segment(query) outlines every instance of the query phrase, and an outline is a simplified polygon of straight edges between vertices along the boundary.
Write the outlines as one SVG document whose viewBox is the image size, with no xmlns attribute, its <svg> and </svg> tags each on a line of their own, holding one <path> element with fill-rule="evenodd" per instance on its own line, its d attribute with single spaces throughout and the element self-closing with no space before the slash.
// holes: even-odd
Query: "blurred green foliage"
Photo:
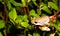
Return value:
<svg viewBox="0 0 60 36">
<path fill-rule="evenodd" d="M 44 2 L 42 1 L 42 3 L 39 3 L 40 5 L 39 9 L 37 9 L 38 2 L 37 2 L 38 0 L 28 0 L 28 1 L 25 0 L 21 0 L 21 2 L 17 2 L 17 1 L 20 1 L 20 0 L 7 0 L 6 4 L 7 2 L 8 12 L 9 12 L 9 20 L 11 21 L 8 23 L 8 30 L 9 32 L 8 32 L 8 35 L 10 35 L 10 36 L 26 36 L 24 35 L 24 32 L 26 29 L 29 29 L 27 30 L 28 32 L 27 34 L 28 36 L 40 36 L 41 34 L 39 34 L 40 31 L 39 32 L 35 32 L 34 30 L 35 30 L 35 28 L 34 25 L 31 25 L 31 23 L 28 22 L 31 22 L 29 21 L 29 17 L 27 13 L 23 15 L 22 13 L 24 13 L 24 10 L 23 9 L 22 10 L 20 10 L 21 8 L 25 8 L 25 7 L 28 8 L 29 7 L 29 15 L 30 15 L 30 17 L 36 17 L 36 18 L 40 18 L 41 15 L 46 16 L 46 13 L 47 13 L 47 16 L 52 15 L 53 14 L 53 11 L 52 11 L 54 9 L 54 10 L 58 11 L 57 0 L 55 0 L 52 2 L 52 0 L 49 1 L 48 0 L 44 0 Z M 57 31 L 60 31 L 60 22 L 59 22 L 60 20 L 58 19 L 58 24 L 56 24 L 56 21 L 52 21 L 50 22 L 50 27 L 53 26 L 56 28 Z M 5 27 L 5 21 L 3 20 L 2 19 L 0 20 L 0 29 L 4 28 Z M 0 0 L 1 3 L 4 5 L 4 1 L 3 0 Z M 27 5 L 26 5 L 26 2 L 28 2 L 28 7 L 26 7 Z M 54 34 L 51 34 L 49 36 L 54 36 Z M 0 32 L 0 36 L 2 36 L 3 34 L 1 34 L 1 32 Z M 21 7 L 20 9 L 16 7 Z M 48 1 L 48 3 L 47 4 L 45 2 L 47 2 Z M 17 10 L 19 10 L 19 12 Z M 50 6 L 50 7 L 47 7 Z M 51 9 L 53 9 L 51 10 Z M 23 12 L 22 11 L 23 10 Z M 36 30 L 38 30 L 36 29 Z M 31 31 L 33 31 L 31 32 Z M 39 1 L 40 2 L 40 1 Z M 48 5 L 47 4 L 48 4 Z M 17 8 L 17 9 L 16 9 Z M 18 13 L 18 14 L 17 13 Z M 17 23 L 17 24 L 16 24 Z M 19 26 L 18 25 L 19 25 Z M 21 27 L 22 26 L 22 27 Z M 5 29 L 4 29 L 5 30 Z"/>
</svg>

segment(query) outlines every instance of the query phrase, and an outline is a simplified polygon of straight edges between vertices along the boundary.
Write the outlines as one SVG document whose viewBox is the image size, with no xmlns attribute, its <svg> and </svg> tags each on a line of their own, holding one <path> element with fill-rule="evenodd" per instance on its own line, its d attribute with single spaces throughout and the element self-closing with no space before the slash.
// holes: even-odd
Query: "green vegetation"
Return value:
<svg viewBox="0 0 60 36">
<path fill-rule="evenodd" d="M 38 29 L 38 27 L 35 27 L 36 26 L 31 24 L 31 18 L 36 17 L 36 18 L 40 18 L 41 16 L 51 16 L 55 14 L 58 13 L 56 16 L 57 16 L 57 19 L 53 21 L 50 22 L 50 27 L 52 27 L 52 26 L 56 28 L 56 32 L 55 32 L 56 33 L 55 36 L 59 36 L 60 33 L 60 13 L 59 13 L 60 11 L 59 11 L 59 4 L 58 4 L 59 2 L 58 2 L 59 0 L 50 0 L 49 2 L 48 0 L 43 0 L 43 1 L 42 0 L 6 0 L 4 1 L 4 0 L 0 0 L 0 12 L 1 13 L 0 16 L 1 18 L 0 18 L 0 36 L 7 36 L 8 35 L 8 36 L 45 36 L 46 35 L 46 36 L 54 36 L 54 34 L 53 33 L 51 34 L 48 32 L 46 33 L 45 31 L 44 32 L 41 32 L 41 30 Z M 6 1 L 6 4 L 5 4 L 5 1 Z M 6 7 L 3 6 L 6 6 Z M 5 18 L 3 19 L 3 18 Z M 2 6 L 1 6 L 2 5 Z M 4 8 L 3 8 L 4 7 Z M 6 9 L 5 8 L 6 8 Z M 1 12 L 2 12 L 2 13 Z M 2 17 L 1 16 L 2 16 Z M 6 30 L 6 31 L 5 31 Z M 8 33 L 7 33 L 8 32 Z"/>
</svg>

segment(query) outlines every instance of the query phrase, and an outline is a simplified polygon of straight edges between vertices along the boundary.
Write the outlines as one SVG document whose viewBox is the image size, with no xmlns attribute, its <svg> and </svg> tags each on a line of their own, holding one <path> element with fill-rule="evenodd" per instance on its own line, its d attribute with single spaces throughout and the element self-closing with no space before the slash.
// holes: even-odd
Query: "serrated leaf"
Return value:
<svg viewBox="0 0 60 36">
<path fill-rule="evenodd" d="M 9 13 L 9 17 L 15 21 L 17 17 L 16 11 L 14 7 Z"/>
<path fill-rule="evenodd" d="M 48 3 L 53 9 L 58 10 L 58 6 L 54 3 L 52 2 L 48 2 Z"/>
<path fill-rule="evenodd" d="M 49 7 L 45 6 L 41 8 L 49 14 L 51 14 L 51 11 L 47 8 Z"/>
<path fill-rule="evenodd" d="M 0 31 L 0 36 L 3 36 L 1 32 Z"/>
<path fill-rule="evenodd" d="M 26 28 L 30 25 L 26 22 L 21 22 L 21 25 Z"/>
<path fill-rule="evenodd" d="M 40 36 L 40 34 L 38 33 L 33 33 L 33 36 Z"/>
<path fill-rule="evenodd" d="M 1 20 L 0 21 L 0 29 L 5 27 L 5 21 Z"/>
<path fill-rule="evenodd" d="M 28 34 L 28 36 L 33 36 L 30 34 Z"/>
</svg>

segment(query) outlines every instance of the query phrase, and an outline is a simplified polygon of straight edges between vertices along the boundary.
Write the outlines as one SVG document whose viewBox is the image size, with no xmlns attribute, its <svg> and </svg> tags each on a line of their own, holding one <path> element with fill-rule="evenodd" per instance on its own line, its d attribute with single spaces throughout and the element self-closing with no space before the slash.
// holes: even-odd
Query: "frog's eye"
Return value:
<svg viewBox="0 0 60 36">
<path fill-rule="evenodd" d="M 36 21 L 35 23 L 37 23 Z"/>
</svg>

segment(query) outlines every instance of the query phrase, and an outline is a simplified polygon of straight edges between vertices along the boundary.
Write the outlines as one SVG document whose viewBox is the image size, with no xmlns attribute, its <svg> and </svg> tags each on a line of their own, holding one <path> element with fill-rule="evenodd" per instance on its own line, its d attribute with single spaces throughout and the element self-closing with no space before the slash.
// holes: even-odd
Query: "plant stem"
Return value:
<svg viewBox="0 0 60 36">
<path fill-rule="evenodd" d="M 4 0 L 4 7 L 5 15 L 6 27 L 6 36 L 8 36 L 8 12 L 7 7 L 6 0 Z"/>
<path fill-rule="evenodd" d="M 58 15 L 57 15 L 60 11 L 60 0 L 58 0 L 57 4 L 58 2 L 58 10 L 56 14 L 56 25 L 58 22 Z"/>
<path fill-rule="evenodd" d="M 38 5 L 37 4 L 37 9 L 40 9 L 40 5 L 42 0 L 39 0 L 39 3 L 37 3 Z"/>
</svg>

